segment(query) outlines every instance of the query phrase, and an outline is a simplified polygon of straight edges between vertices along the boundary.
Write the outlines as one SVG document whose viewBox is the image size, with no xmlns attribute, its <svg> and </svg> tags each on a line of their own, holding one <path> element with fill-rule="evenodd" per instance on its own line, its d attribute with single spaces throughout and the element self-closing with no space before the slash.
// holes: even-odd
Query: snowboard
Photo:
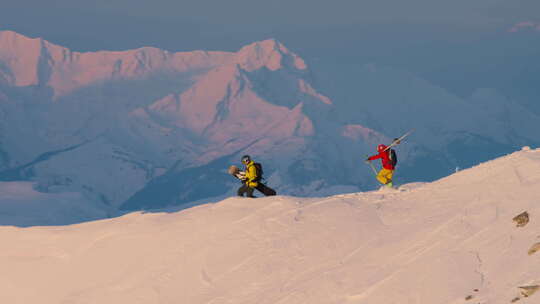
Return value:
<svg viewBox="0 0 540 304">
<path fill-rule="evenodd" d="M 243 182 L 246 178 L 245 177 L 245 172 L 241 171 L 240 170 L 237 166 L 233 165 L 231 165 L 228 169 L 228 173 Z M 273 189 L 269 187 L 260 181 L 259 180 L 258 185 L 255 189 L 262 193 L 266 196 L 272 196 L 276 195 L 276 191 Z"/>
</svg>

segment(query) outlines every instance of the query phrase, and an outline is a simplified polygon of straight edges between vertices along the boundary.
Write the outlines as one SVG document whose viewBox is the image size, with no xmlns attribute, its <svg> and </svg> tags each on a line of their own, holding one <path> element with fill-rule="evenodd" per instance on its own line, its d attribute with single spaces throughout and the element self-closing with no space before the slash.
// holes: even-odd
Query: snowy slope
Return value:
<svg viewBox="0 0 540 304">
<path fill-rule="evenodd" d="M 281 196 L 253 200 L 234 198 L 173 213 L 133 213 L 118 218 L 62 227 L 0 228 L 1 301 L 8 303 L 287 303 L 369 303 L 408 304 L 509 303 L 518 296 L 521 303 L 539 303 L 540 293 L 523 298 L 518 287 L 540 284 L 540 253 L 526 254 L 532 245 L 539 242 L 540 154 L 539 149 L 520 151 L 460 172 L 432 183 L 403 185 L 401 191 L 385 190 L 317 198 L 300 198 Z M 516 227 L 511 218 L 524 211 L 529 213 L 530 221 L 525 227 Z"/>
</svg>

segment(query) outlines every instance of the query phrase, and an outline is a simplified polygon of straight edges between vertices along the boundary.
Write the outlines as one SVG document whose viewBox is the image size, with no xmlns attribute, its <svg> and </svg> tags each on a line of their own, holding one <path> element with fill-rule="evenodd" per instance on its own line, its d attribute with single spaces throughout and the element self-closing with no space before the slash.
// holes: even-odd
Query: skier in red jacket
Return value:
<svg viewBox="0 0 540 304">
<path fill-rule="evenodd" d="M 395 167 L 395 151 L 394 154 L 394 159 L 392 159 L 392 155 L 391 150 L 385 144 L 380 144 L 377 148 L 378 154 L 368 157 L 365 161 L 370 161 L 375 160 L 380 158 L 382 163 L 382 168 L 379 172 L 376 177 L 380 183 L 389 187 L 393 187 L 392 179 Z"/>
</svg>

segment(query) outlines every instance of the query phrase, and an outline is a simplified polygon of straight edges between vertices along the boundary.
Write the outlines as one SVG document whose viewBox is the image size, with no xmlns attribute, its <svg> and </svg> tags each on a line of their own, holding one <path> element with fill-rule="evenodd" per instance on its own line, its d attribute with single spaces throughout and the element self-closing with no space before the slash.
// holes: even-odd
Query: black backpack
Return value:
<svg viewBox="0 0 540 304">
<path fill-rule="evenodd" d="M 256 178 L 252 181 L 258 182 L 262 180 L 263 170 L 262 165 L 259 163 L 254 163 L 254 166 L 256 170 Z"/>
<path fill-rule="evenodd" d="M 397 164 L 397 155 L 394 149 L 390 149 L 389 151 L 389 155 L 390 161 L 392 165 L 392 166 L 396 166 Z"/>
</svg>

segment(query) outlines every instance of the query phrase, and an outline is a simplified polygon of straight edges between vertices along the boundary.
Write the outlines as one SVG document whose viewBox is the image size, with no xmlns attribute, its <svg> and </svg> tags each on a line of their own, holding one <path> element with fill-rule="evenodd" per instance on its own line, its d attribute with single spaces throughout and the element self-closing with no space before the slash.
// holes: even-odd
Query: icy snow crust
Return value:
<svg viewBox="0 0 540 304">
<path fill-rule="evenodd" d="M 0 266 L 2 270 L 0 301 L 4 303 L 191 303 L 288 303 L 397 303 L 433 304 L 482 303 L 508 303 L 519 295 L 518 286 L 540 284 L 540 254 L 528 256 L 526 251 L 540 239 L 540 149 L 520 151 L 460 172 L 432 183 L 403 185 L 399 191 L 383 190 L 318 198 L 299 198 L 282 196 L 254 199 L 229 198 L 218 203 L 202 205 L 176 213 L 132 213 L 118 218 L 60 227 L 0 228 Z M 532 219 L 526 227 L 517 228 L 511 218 L 526 210 Z M 539 303 L 540 294 L 521 299 L 520 303 Z"/>
</svg>

